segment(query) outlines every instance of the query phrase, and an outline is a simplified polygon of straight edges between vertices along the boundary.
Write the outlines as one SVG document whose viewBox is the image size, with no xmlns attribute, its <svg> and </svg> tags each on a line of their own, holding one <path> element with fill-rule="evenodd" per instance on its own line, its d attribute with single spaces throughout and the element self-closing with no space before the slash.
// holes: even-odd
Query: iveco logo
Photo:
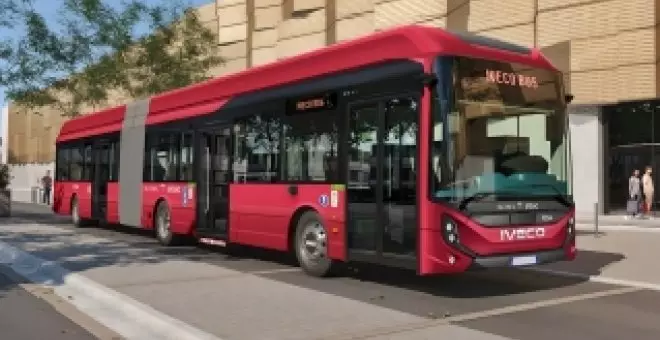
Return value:
<svg viewBox="0 0 660 340">
<path fill-rule="evenodd" d="M 502 241 L 517 241 L 534 239 L 545 238 L 545 228 L 539 227 L 531 227 L 529 228 L 503 229 L 500 230 L 500 237 Z"/>
</svg>

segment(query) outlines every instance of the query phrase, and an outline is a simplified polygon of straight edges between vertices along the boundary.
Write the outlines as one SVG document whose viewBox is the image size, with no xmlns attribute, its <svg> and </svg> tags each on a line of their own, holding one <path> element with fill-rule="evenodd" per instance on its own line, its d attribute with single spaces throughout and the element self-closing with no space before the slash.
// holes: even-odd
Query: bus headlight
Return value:
<svg viewBox="0 0 660 340">
<path fill-rule="evenodd" d="M 457 223 L 452 219 L 448 216 L 444 216 L 442 224 L 443 231 L 443 236 L 448 243 L 453 244 L 459 244 L 459 236 L 458 232 Z"/>
</svg>

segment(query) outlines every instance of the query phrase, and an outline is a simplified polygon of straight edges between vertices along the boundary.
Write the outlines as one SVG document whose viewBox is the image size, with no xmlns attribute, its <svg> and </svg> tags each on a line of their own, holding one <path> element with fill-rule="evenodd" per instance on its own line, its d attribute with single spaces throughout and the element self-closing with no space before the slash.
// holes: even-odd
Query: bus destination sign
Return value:
<svg viewBox="0 0 660 340">
<path fill-rule="evenodd" d="M 501 84 L 526 88 L 531 88 L 535 89 L 539 87 L 538 81 L 536 76 L 513 73 L 514 72 L 506 72 L 498 70 L 486 69 L 485 72 L 485 76 L 488 83 Z"/>
<path fill-rule="evenodd" d="M 290 101 L 289 106 L 289 110 L 298 113 L 302 113 L 315 111 L 332 110 L 336 108 L 337 97 L 335 93 L 324 93 L 322 94 L 300 98 Z"/>
</svg>

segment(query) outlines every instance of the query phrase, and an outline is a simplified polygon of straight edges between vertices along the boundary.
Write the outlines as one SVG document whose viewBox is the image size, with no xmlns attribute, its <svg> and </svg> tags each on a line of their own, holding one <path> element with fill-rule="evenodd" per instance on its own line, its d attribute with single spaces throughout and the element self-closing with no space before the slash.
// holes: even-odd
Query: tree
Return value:
<svg viewBox="0 0 660 340">
<path fill-rule="evenodd" d="M 147 96 L 195 83 L 207 78 L 207 70 L 222 62 L 217 53 L 217 44 L 214 34 L 200 22 L 194 10 L 187 9 L 180 4 L 165 0 L 155 5 L 149 5 L 137 0 L 126 1 L 121 8 L 116 8 L 102 0 L 60 0 L 63 4 L 57 16 L 58 27 L 52 27 L 39 12 L 29 5 L 20 14 L 26 29 L 26 34 L 12 44 L 11 52 L 5 56 L 7 67 L 0 82 L 7 90 L 7 97 L 19 106 L 34 112 L 45 106 L 55 107 L 62 115 L 70 117 L 79 115 L 85 107 L 97 108 L 107 103 L 112 91 L 125 97 L 135 98 Z M 141 36 L 138 29 L 145 25 L 151 34 Z"/>
<path fill-rule="evenodd" d="M 21 5 L 26 4 L 28 0 L 0 0 L 0 32 L 13 26 L 18 20 L 18 15 L 21 10 Z M 12 47 L 11 40 L 4 36 L 0 37 L 0 84 L 4 77 L 3 66 L 6 66 L 6 62 L 10 57 L 12 53 Z"/>
<path fill-rule="evenodd" d="M 29 3 L 29 0 L 0 0 L 0 27 L 10 27 L 14 23 L 17 17 L 21 10 L 21 6 Z"/>
</svg>

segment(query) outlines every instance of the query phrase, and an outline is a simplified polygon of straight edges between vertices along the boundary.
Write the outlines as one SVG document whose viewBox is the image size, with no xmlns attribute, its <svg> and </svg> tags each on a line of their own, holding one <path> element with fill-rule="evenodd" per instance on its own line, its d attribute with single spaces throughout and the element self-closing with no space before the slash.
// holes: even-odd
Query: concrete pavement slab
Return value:
<svg viewBox="0 0 660 340">
<path fill-rule="evenodd" d="M 118 290 L 141 301 L 147 301 L 157 309 L 167 311 L 174 317 L 228 339 L 282 339 L 297 340 L 323 338 L 330 338 L 339 332 L 361 332 L 376 328 L 422 321 L 420 317 L 339 296 L 294 286 L 251 275 L 241 275 L 222 279 L 198 281 L 192 287 L 189 283 L 177 282 L 166 284 L 125 287 L 119 287 Z M 174 296 L 171 292 L 180 292 Z"/>
<path fill-rule="evenodd" d="M 373 270 L 373 273 L 360 273 L 356 275 L 336 278 L 329 280 L 319 280 L 299 272 L 285 272 L 264 274 L 263 277 L 293 285 L 344 297 L 427 318 L 435 319 L 472 313 L 479 311 L 521 304 L 531 301 L 542 301 L 559 297 L 586 294 L 610 289 L 612 285 L 585 282 L 581 280 L 570 279 L 554 276 L 545 276 L 540 281 L 538 274 L 522 272 L 515 270 L 505 270 L 476 274 L 464 274 L 453 276 L 425 277 L 415 277 L 413 272 L 391 270 Z"/>
<path fill-rule="evenodd" d="M 94 340 L 98 338 L 56 310 L 52 305 L 28 291 L 23 283 L 18 281 L 9 273 L 0 267 L 0 334 L 1 339 L 22 340 L 44 339 L 55 340 Z M 104 340 L 112 340 L 112 334 L 106 333 Z M 67 302 L 59 302 L 60 306 Z M 119 336 L 113 339 L 119 340 Z"/>
<path fill-rule="evenodd" d="M 421 329 L 412 330 L 407 332 L 387 335 L 380 335 L 367 339 L 390 340 L 407 340 L 411 339 L 420 340 L 457 339 L 464 340 L 515 340 L 510 338 L 485 332 L 473 330 L 468 328 L 450 324 L 443 324 Z"/>
<path fill-rule="evenodd" d="M 568 303 L 512 314 L 491 317 L 460 323 L 462 326 L 481 331 L 521 340 L 553 340 L 557 339 L 576 340 L 592 339 L 607 340 L 633 339 L 638 340 L 655 340 L 660 338 L 660 324 L 657 320 L 660 316 L 660 292 L 642 290 L 625 294 L 609 296 L 598 299 Z"/>
<path fill-rule="evenodd" d="M 656 270 L 657 266 L 657 260 L 660 256 L 660 232 L 639 230 L 633 231 L 622 230 L 617 228 L 603 229 L 599 237 L 584 231 L 578 234 L 577 242 L 579 249 L 577 259 L 572 262 L 563 262 L 545 265 L 540 268 L 558 273 L 568 273 L 599 278 L 601 282 L 617 283 L 622 284 L 627 281 L 629 285 L 640 282 L 642 286 L 660 290 L 660 272 Z M 602 254 L 610 254 L 608 259 Z"/>
</svg>

